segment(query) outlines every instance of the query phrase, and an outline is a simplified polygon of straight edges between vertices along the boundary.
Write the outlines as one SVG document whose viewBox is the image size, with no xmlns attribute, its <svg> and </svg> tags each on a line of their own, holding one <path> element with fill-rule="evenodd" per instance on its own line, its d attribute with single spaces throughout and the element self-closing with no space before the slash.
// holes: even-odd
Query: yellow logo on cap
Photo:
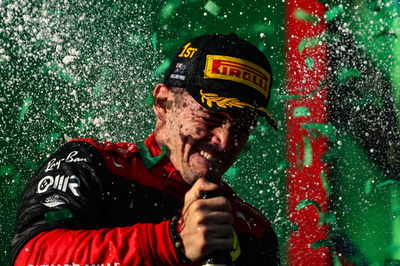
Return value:
<svg viewBox="0 0 400 266">
<path fill-rule="evenodd" d="M 243 108 L 247 106 L 248 107 L 255 109 L 255 107 L 254 106 L 244 102 L 242 102 L 236 98 L 232 98 L 219 96 L 217 94 L 213 93 L 203 93 L 203 91 L 201 88 L 200 93 L 202 97 L 201 99 L 203 103 L 206 102 L 206 104 L 210 107 L 212 107 L 212 104 L 215 103 L 221 108 L 234 107 Z"/>
<path fill-rule="evenodd" d="M 179 57 L 192 58 L 195 52 L 197 52 L 198 48 L 194 48 L 190 47 L 191 43 L 187 43 L 183 48 L 184 48 L 180 54 L 177 56 Z"/>
<path fill-rule="evenodd" d="M 275 120 L 270 112 L 265 108 L 260 106 L 256 107 L 250 104 L 243 102 L 242 102 L 236 98 L 232 98 L 220 96 L 218 94 L 212 93 L 203 93 L 203 92 L 202 88 L 200 91 L 201 99 L 202 103 L 206 102 L 207 105 L 211 108 L 214 102 L 217 106 L 221 108 L 234 107 L 242 108 L 247 107 L 263 112 L 269 119 L 273 121 L 272 123 L 276 124 Z"/>
<path fill-rule="evenodd" d="M 204 74 L 204 78 L 209 78 L 229 80 L 233 81 L 238 82 L 251 87 L 262 93 L 266 98 L 269 93 L 269 91 L 271 80 L 270 74 L 265 70 L 259 66 L 253 63 L 243 59 L 228 56 L 214 55 L 207 55 L 207 56 Z"/>
</svg>

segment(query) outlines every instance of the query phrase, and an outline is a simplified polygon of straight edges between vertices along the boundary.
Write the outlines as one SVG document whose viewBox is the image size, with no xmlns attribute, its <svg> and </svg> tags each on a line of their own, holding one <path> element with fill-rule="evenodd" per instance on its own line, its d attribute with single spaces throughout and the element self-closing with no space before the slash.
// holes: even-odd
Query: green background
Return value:
<svg viewBox="0 0 400 266">
<path fill-rule="evenodd" d="M 285 158 L 285 127 L 284 106 L 289 96 L 284 93 L 284 2 L 260 0 L 212 1 L 195 0 L 177 1 L 84 1 L 72 2 L 50 1 L 0 1 L 0 251 L 0 265 L 9 265 L 9 248 L 18 200 L 26 183 L 47 156 L 70 138 L 91 137 L 101 140 L 134 142 L 146 138 L 152 131 L 154 119 L 148 97 L 155 85 L 162 80 L 162 75 L 176 49 L 192 37 L 207 33 L 236 33 L 254 44 L 267 55 L 271 62 L 274 75 L 273 94 L 269 108 L 278 121 L 280 130 L 274 131 L 261 120 L 240 158 L 226 174 L 226 179 L 242 197 L 262 210 L 271 221 L 279 236 L 284 264 L 286 239 L 290 231 L 297 228 L 286 219 L 285 172 L 288 164 Z M 332 147 L 324 159 L 331 165 L 329 190 L 332 204 L 328 221 L 332 229 L 327 245 L 333 245 L 332 253 L 362 265 L 374 264 L 383 265 L 386 259 L 399 259 L 396 235 L 397 199 L 398 132 L 397 109 L 400 92 L 398 43 L 399 21 L 397 0 L 355 1 L 326 1 L 329 30 L 323 40 L 329 46 L 331 59 L 329 77 L 331 116 L 330 131 L 323 132 L 331 139 Z M 307 12 L 299 12 L 298 19 L 313 21 Z"/>
</svg>

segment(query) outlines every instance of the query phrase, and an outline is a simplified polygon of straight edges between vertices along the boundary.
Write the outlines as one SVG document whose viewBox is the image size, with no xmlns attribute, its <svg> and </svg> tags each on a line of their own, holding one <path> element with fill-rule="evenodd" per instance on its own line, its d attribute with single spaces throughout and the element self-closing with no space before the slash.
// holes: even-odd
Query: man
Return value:
<svg viewBox="0 0 400 266">
<path fill-rule="evenodd" d="M 270 97 L 271 69 L 266 57 L 254 46 L 233 34 L 229 35 L 212 34 L 195 38 L 180 49 L 165 76 L 164 83 L 156 86 L 153 93 L 156 122 L 153 134 L 142 143 L 100 143 L 90 139 L 80 139 L 69 142 L 49 158 L 30 183 L 24 193 L 17 217 L 16 233 L 12 245 L 12 258 L 16 265 L 175 265 L 183 263 L 199 264 L 201 260 L 219 250 L 229 251 L 235 265 L 278 265 L 278 243 L 270 224 L 259 211 L 239 199 L 226 183 L 221 182 L 221 176 L 232 164 L 246 142 L 259 114 L 264 115 L 274 128 L 275 122 L 266 108 Z M 203 194 L 219 191 L 214 198 L 204 198 Z"/>
</svg>

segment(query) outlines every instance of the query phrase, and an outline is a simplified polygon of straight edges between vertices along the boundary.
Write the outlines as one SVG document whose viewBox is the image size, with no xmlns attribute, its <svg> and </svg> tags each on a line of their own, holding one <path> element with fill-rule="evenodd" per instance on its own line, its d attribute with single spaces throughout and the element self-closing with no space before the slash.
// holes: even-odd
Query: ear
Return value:
<svg viewBox="0 0 400 266">
<path fill-rule="evenodd" d="M 154 103 L 153 104 L 153 109 L 157 118 L 163 121 L 165 120 L 165 116 L 167 112 L 167 111 L 170 107 L 170 100 L 172 92 L 168 86 L 164 84 L 158 84 L 155 88 L 153 94 Z"/>
</svg>

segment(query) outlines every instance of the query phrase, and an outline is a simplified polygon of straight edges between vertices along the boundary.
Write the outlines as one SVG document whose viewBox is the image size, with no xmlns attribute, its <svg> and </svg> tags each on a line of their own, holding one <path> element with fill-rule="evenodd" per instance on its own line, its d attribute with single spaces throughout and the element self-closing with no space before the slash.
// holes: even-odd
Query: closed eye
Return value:
<svg viewBox="0 0 400 266">
<path fill-rule="evenodd" d="M 205 126 L 212 127 L 217 127 L 224 123 L 224 121 L 222 120 L 210 118 L 202 117 L 202 121 L 207 125 Z"/>
</svg>

